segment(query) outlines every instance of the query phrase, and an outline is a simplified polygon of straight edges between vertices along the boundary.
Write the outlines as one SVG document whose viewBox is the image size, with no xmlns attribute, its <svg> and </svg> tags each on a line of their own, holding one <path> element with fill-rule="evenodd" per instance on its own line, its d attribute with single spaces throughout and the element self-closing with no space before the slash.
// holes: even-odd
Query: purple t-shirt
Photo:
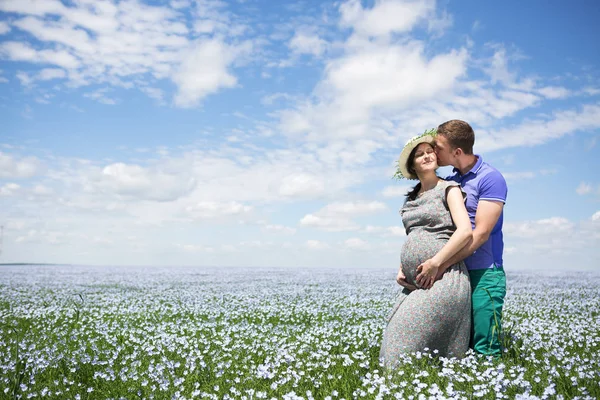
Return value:
<svg viewBox="0 0 600 400">
<path fill-rule="evenodd" d="M 493 167 L 483 161 L 482 156 L 476 155 L 478 160 L 471 170 L 462 176 L 459 170 L 455 168 L 454 175 L 449 176 L 446 180 L 451 180 L 459 183 L 467 195 L 466 202 L 466 208 L 471 221 L 472 227 L 475 228 L 475 217 L 479 200 L 499 201 L 505 203 L 507 195 L 507 187 L 505 179 L 500 172 Z M 502 255 L 503 251 L 503 237 L 502 232 L 503 216 L 502 212 L 487 241 L 470 256 L 464 260 L 468 270 L 484 269 L 492 267 L 495 264 L 499 266 L 503 265 Z"/>
</svg>

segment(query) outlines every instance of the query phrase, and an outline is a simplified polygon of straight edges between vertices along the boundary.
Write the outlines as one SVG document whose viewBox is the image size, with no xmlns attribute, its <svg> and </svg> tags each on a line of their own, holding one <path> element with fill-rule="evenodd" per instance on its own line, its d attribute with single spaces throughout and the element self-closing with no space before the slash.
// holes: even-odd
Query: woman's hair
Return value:
<svg viewBox="0 0 600 400">
<path fill-rule="evenodd" d="M 407 198 L 407 200 L 415 200 L 421 188 L 421 183 L 419 182 L 406 194 Z"/>
<path fill-rule="evenodd" d="M 418 146 L 416 146 L 410 153 L 406 163 L 407 170 L 412 174 L 416 176 L 416 174 L 415 170 L 413 166 L 416 152 Z M 417 195 L 421 188 L 421 183 L 419 182 L 406 194 L 407 198 L 407 200 L 414 200 L 417 196 Z"/>
</svg>

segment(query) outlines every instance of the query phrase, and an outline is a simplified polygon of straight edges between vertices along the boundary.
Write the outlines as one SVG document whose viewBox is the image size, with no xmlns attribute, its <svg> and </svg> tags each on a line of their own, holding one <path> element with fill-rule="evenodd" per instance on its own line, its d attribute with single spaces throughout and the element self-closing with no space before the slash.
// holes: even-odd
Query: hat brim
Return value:
<svg viewBox="0 0 600 400">
<path fill-rule="evenodd" d="M 422 143 L 428 143 L 433 146 L 435 143 L 435 138 L 431 135 L 425 135 L 416 137 L 409 140 L 405 145 L 402 151 L 398 160 L 398 166 L 400 171 L 404 178 L 414 180 L 419 178 L 416 175 L 409 172 L 407 164 L 408 159 L 412 150 Z"/>
</svg>

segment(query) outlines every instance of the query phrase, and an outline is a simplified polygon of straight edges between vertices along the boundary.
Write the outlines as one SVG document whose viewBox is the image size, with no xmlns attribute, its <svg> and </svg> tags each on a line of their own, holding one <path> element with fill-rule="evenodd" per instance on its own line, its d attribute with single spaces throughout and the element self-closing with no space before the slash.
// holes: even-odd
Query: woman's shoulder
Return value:
<svg viewBox="0 0 600 400">
<path fill-rule="evenodd" d="M 463 199 L 466 199 L 466 193 L 459 183 L 455 181 L 449 180 L 444 180 L 438 183 L 439 190 L 438 192 L 440 196 L 444 202 L 445 204 L 447 201 L 447 197 L 450 190 L 450 188 L 457 187 L 460 191 L 462 195 Z"/>
<path fill-rule="evenodd" d="M 438 189 L 443 190 L 444 190 L 450 187 L 456 186 L 460 186 L 461 185 L 457 182 L 450 180 L 441 179 L 438 184 L 437 187 Z"/>
</svg>

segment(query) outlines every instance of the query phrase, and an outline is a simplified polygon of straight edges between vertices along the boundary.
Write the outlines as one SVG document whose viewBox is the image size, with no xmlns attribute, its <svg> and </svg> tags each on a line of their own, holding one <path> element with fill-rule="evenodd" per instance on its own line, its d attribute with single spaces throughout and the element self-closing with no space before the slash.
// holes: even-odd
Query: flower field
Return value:
<svg viewBox="0 0 600 400">
<path fill-rule="evenodd" d="M 507 272 L 508 292 L 505 307 L 505 353 L 501 359 L 489 359 L 471 354 L 461 360 L 439 358 L 428 352 L 407 355 L 398 371 L 383 371 L 378 358 L 386 317 L 391 308 L 397 288 L 394 269 L 303 269 L 150 267 L 24 266 L 0 266 L 0 399 L 273 399 L 314 399 L 559 398 L 600 399 L 600 273 L 547 274 Z"/>
</svg>

